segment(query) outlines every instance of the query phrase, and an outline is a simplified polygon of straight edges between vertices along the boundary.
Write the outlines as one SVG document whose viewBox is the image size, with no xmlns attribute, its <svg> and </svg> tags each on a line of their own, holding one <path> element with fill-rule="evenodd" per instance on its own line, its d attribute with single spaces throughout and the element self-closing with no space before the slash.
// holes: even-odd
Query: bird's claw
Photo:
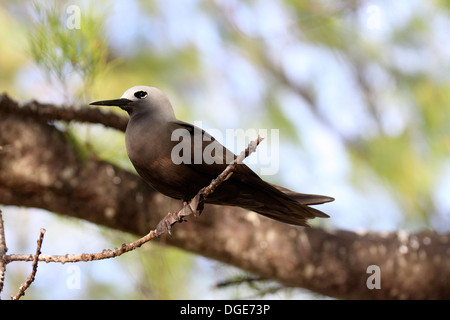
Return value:
<svg viewBox="0 0 450 320">
<path fill-rule="evenodd" d="M 166 232 L 170 235 L 168 236 L 172 236 L 171 232 L 172 222 L 177 219 L 177 215 L 175 213 L 175 219 L 173 217 L 174 214 L 172 213 L 167 214 L 158 224 L 156 228 L 157 232 L 157 237 L 162 234 Z"/>
<path fill-rule="evenodd" d="M 201 195 L 196 195 L 190 202 L 184 201 L 183 204 L 184 204 L 183 209 L 178 212 L 174 213 L 168 213 L 158 224 L 156 228 L 157 230 L 157 237 L 162 234 L 166 232 L 172 237 L 171 228 L 174 223 L 179 222 L 187 222 L 186 216 L 193 214 L 196 217 L 202 213 L 203 207 L 203 200 Z"/>
<path fill-rule="evenodd" d="M 195 209 L 194 211 L 190 204 L 190 202 L 184 201 L 183 203 L 183 207 L 185 208 L 189 208 L 187 209 L 189 210 L 191 214 L 193 214 L 194 217 L 198 217 L 197 216 Z"/>
<path fill-rule="evenodd" d="M 170 237 L 172 237 L 171 228 L 171 223 L 165 219 L 164 220 L 165 225 L 166 229 L 166 230 Z"/>
</svg>

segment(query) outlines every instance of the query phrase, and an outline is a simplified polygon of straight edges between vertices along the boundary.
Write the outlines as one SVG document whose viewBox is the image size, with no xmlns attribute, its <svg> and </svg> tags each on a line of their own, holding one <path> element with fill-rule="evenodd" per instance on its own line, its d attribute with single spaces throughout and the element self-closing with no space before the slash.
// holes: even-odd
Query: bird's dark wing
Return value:
<svg viewBox="0 0 450 320">
<path fill-rule="evenodd" d="M 191 162 L 186 164 L 194 170 L 200 170 L 204 174 L 209 175 L 213 178 L 217 177 L 226 167 L 227 165 L 235 160 L 236 155 L 221 144 L 212 136 L 204 130 L 191 124 L 181 121 L 170 122 L 171 130 L 182 129 L 190 133 L 190 141 L 193 145 L 191 145 Z M 202 155 L 201 163 L 198 163 L 199 155 Z"/>
<path fill-rule="evenodd" d="M 216 191 L 206 201 L 215 204 L 238 206 L 255 211 L 269 217 L 286 223 L 307 226 L 306 220 L 315 217 L 329 217 L 325 213 L 307 206 L 307 204 L 317 204 L 332 201 L 334 198 L 316 195 L 299 194 L 288 189 L 267 183 L 263 180 L 245 164 L 238 164 L 230 179 L 221 184 Z M 197 181 L 202 184 L 197 190 L 206 185 L 213 179 L 217 177 L 236 156 L 205 131 L 186 122 L 177 121 L 170 124 L 171 129 L 183 129 L 190 133 L 191 142 L 198 143 L 191 148 L 191 163 L 186 164 L 195 174 Z M 209 164 L 203 163 L 195 163 L 195 153 L 210 157 L 214 162 Z M 216 153 L 210 154 L 212 150 Z"/>
</svg>

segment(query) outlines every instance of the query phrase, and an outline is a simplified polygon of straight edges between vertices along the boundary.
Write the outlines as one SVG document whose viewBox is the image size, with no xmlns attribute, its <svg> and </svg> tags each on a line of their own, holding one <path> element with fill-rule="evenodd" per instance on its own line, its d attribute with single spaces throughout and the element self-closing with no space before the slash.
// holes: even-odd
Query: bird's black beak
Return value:
<svg viewBox="0 0 450 320">
<path fill-rule="evenodd" d="M 119 98 L 121 99 L 108 100 L 98 101 L 90 103 L 90 105 L 94 105 L 113 106 L 117 106 L 122 107 L 126 105 L 131 102 L 133 101 L 125 98 Z"/>
</svg>

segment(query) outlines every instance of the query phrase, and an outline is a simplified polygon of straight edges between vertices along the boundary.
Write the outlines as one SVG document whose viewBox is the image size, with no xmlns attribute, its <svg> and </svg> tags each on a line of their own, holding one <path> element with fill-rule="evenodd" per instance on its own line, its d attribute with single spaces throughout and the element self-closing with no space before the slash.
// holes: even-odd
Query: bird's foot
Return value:
<svg viewBox="0 0 450 320">
<path fill-rule="evenodd" d="M 172 237 L 171 228 L 171 224 L 168 220 L 164 219 L 163 219 L 166 229 L 166 230 L 170 237 Z"/>
<path fill-rule="evenodd" d="M 177 223 L 178 222 L 183 222 L 187 221 L 182 214 L 182 211 L 178 212 L 171 212 L 166 215 L 158 224 L 156 228 L 158 237 L 162 234 L 167 232 L 170 236 L 172 236 L 171 229 L 173 224 Z"/>
<path fill-rule="evenodd" d="M 199 216 L 202 213 L 203 209 L 203 197 L 200 195 L 196 195 L 196 196 L 189 201 L 190 202 L 184 201 L 183 204 L 183 210 L 184 210 L 188 211 L 183 215 L 188 215 L 192 214 L 195 217 Z"/>
<path fill-rule="evenodd" d="M 195 218 L 197 216 L 196 213 L 195 213 L 190 205 L 190 202 L 187 201 L 183 201 L 183 209 L 186 209 L 190 212 L 187 214 L 193 214 Z"/>
<path fill-rule="evenodd" d="M 174 222 L 175 224 L 176 218 L 175 220 L 176 214 L 177 213 L 168 213 L 158 224 L 156 228 L 157 232 L 157 236 L 161 235 L 167 232 L 170 235 L 168 236 L 172 236 L 171 231 L 171 227 Z"/>
<path fill-rule="evenodd" d="M 167 232 L 172 237 L 171 231 L 172 225 L 178 222 L 185 222 L 187 221 L 185 217 L 192 214 L 195 216 L 200 215 L 203 209 L 203 197 L 200 195 L 196 195 L 191 201 L 187 202 L 185 201 L 182 209 L 178 212 L 168 213 L 158 224 L 156 228 L 157 232 L 157 237 L 162 234 Z"/>
</svg>

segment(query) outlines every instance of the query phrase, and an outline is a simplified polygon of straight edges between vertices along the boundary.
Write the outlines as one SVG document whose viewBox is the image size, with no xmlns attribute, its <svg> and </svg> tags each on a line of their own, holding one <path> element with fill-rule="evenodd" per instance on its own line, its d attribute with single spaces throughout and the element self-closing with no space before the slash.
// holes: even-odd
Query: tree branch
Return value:
<svg viewBox="0 0 450 320">
<path fill-rule="evenodd" d="M 40 235 L 37 241 L 37 246 L 35 255 L 33 255 L 32 262 L 32 270 L 30 275 L 20 287 L 18 292 L 13 298 L 12 296 L 12 300 L 16 300 L 20 299 L 24 294 L 25 296 L 25 292 L 29 287 L 35 279 L 35 276 L 37 272 L 37 268 L 42 245 L 43 239 L 45 233 L 45 229 L 40 229 Z"/>
<path fill-rule="evenodd" d="M 404 231 L 380 233 L 358 233 L 348 231 L 293 227 L 273 221 L 239 208 L 224 206 L 205 205 L 204 212 L 209 213 L 197 219 L 192 219 L 170 237 L 160 237 L 161 241 L 246 270 L 260 277 L 275 280 L 288 287 L 302 287 L 318 293 L 341 298 L 378 299 L 406 298 L 411 299 L 450 299 L 450 236 L 429 232 L 409 233 Z M 51 111 L 42 120 L 39 115 L 22 115 L 22 108 L 18 105 L 5 111 L 4 94 L 0 99 L 0 165 L 0 204 L 41 208 L 140 235 L 145 234 L 153 227 L 173 208 L 179 206 L 179 202 L 161 195 L 149 187 L 137 176 L 96 158 L 80 159 L 75 149 L 57 128 L 47 122 L 53 120 L 62 120 L 60 113 Z M 368 289 L 366 282 L 369 276 L 366 269 L 371 265 L 378 265 L 381 271 L 381 289 Z M 74 110 L 74 119 L 80 118 L 84 111 Z"/>
<path fill-rule="evenodd" d="M 20 287 L 19 292 L 12 300 L 17 300 L 23 295 L 25 291 L 34 280 L 34 276 L 37 270 L 37 261 L 62 263 L 101 260 L 117 257 L 123 254 L 136 249 L 151 240 L 167 232 L 171 235 L 171 227 L 176 223 L 185 221 L 186 217 L 202 210 L 204 206 L 204 200 L 215 191 L 218 186 L 229 178 L 234 172 L 236 165 L 240 163 L 253 152 L 262 140 L 259 135 L 257 140 L 250 142 L 249 146 L 231 163 L 226 167 L 224 171 L 207 186 L 198 191 L 192 200 L 185 204 L 184 207 L 175 213 L 168 213 L 165 218 L 160 221 L 155 229 L 150 231 L 148 234 L 135 241 L 128 244 L 124 244 L 119 248 L 104 250 L 99 253 L 68 254 L 62 255 L 41 255 L 40 250 L 45 230 L 41 228 L 41 235 L 38 241 L 38 246 L 35 255 L 20 254 L 2 255 L 1 262 L 5 265 L 14 261 L 33 261 L 33 270 L 30 276 L 24 284 Z M 3 231 L 3 222 L 1 219 L 0 224 L 0 231 Z"/>
<path fill-rule="evenodd" d="M 20 115 L 25 118 L 29 118 L 38 121 L 48 122 L 49 121 L 60 120 L 69 122 L 74 121 L 99 124 L 119 130 L 125 131 L 128 122 L 127 118 L 112 112 L 105 112 L 98 108 L 78 108 L 63 106 L 58 106 L 51 104 L 44 104 L 33 101 L 26 103 L 20 106 L 17 102 L 13 100 L 5 93 L 0 95 L 0 110 L 2 114 L 17 114 L 17 110 L 20 110 Z"/>
</svg>

